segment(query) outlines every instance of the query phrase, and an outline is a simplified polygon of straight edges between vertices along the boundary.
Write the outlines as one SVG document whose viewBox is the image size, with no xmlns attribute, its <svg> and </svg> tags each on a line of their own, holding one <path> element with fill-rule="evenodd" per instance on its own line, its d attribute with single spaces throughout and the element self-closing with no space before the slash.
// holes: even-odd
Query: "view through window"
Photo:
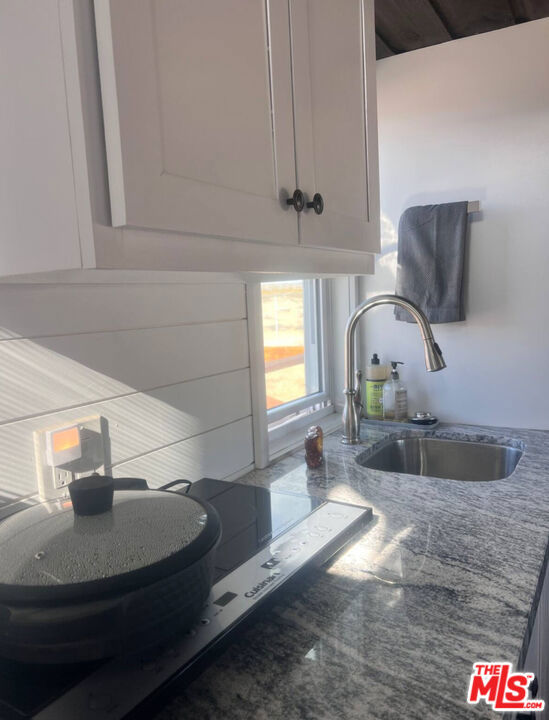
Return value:
<svg viewBox="0 0 549 720">
<path fill-rule="evenodd" d="M 267 405 L 268 411 L 320 391 L 319 319 L 318 304 L 319 300 L 318 285 L 314 280 L 293 280 L 262 283 L 262 303 Z"/>
</svg>

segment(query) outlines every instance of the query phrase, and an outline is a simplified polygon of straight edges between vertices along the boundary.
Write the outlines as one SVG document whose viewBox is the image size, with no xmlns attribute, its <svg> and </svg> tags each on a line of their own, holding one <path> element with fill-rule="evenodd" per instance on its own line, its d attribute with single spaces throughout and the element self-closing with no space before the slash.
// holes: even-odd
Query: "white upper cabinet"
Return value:
<svg viewBox="0 0 549 720">
<path fill-rule="evenodd" d="M 277 0 L 269 3 L 252 0 L 95 0 L 112 208 L 114 225 L 173 231 L 228 238 L 371 252 L 379 249 L 377 178 L 377 151 L 373 1 L 358 0 Z M 291 207 L 286 202 L 297 187 L 311 206 Z"/>
<path fill-rule="evenodd" d="M 297 222 L 285 200 L 295 189 L 289 23 L 286 2 L 249 0 L 95 0 L 96 15 L 113 224 L 277 243 L 297 243 Z"/>
<path fill-rule="evenodd" d="M 374 252 L 379 251 L 379 213 L 376 110 L 374 21 L 373 3 L 357 0 L 291 0 L 292 48 L 294 83 L 295 129 L 298 184 L 307 194 L 310 203 L 318 193 L 314 206 L 320 214 L 309 208 L 300 217 L 300 242 L 305 245 Z"/>
<path fill-rule="evenodd" d="M 0 0 L 0 58 L 9 70 L 1 78 L 0 153 L 4 159 L 0 187 L 0 220 L 2 224 L 0 276 L 74 270 L 258 272 L 366 274 L 373 271 L 373 253 L 379 249 L 379 218 L 373 0 L 40 0 Z M 315 193 L 323 199 L 314 205 Z"/>
<path fill-rule="evenodd" d="M 66 103 L 62 40 L 57 0 L 3 0 L 0 4 L 0 273 L 6 275 L 72 268 L 81 262 L 71 151 L 69 121 Z"/>
</svg>

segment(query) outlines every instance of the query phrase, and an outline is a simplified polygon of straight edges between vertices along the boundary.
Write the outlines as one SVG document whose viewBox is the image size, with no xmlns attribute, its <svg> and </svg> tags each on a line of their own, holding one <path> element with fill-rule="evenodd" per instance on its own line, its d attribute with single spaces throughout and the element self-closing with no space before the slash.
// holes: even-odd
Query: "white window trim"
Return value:
<svg viewBox="0 0 549 720">
<path fill-rule="evenodd" d="M 315 286 L 315 294 L 311 303 L 315 305 L 319 299 L 320 317 L 313 318 L 316 323 L 317 345 L 320 351 L 316 377 L 313 386 L 322 387 L 322 390 L 283 404 L 274 408 L 267 410 L 268 424 L 275 422 L 295 413 L 315 405 L 332 401 L 332 395 L 331 391 L 332 385 L 329 370 L 330 366 L 329 349 L 325 337 L 331 333 L 327 332 L 329 324 L 329 280 L 322 284 L 316 279 L 319 284 Z M 307 368 L 307 356 L 310 352 L 309 344 L 305 341 L 305 364 Z M 305 313 L 305 331 L 311 331 L 307 326 L 309 319 Z"/>
<path fill-rule="evenodd" d="M 337 412 L 334 397 L 334 363 L 331 354 L 338 345 L 334 338 L 331 311 L 331 280 L 325 280 L 321 294 L 321 304 L 322 320 L 319 324 L 319 330 L 322 334 L 320 340 L 322 351 L 321 363 L 323 370 L 323 391 L 283 405 L 268 412 L 266 406 L 266 391 L 263 340 L 261 290 L 261 282 L 248 283 L 246 287 L 249 343 L 250 351 L 250 370 L 255 464 L 257 468 L 264 468 L 275 458 L 299 446 L 303 441 L 303 430 L 321 420 L 332 430 L 337 424 Z M 299 410 L 326 402 L 332 403 L 328 406 L 297 417 L 280 426 L 269 431 L 269 424 Z"/>
<path fill-rule="evenodd" d="M 249 353 L 253 439 L 255 467 L 264 469 L 269 463 L 268 428 L 266 401 L 266 388 L 264 364 L 261 289 L 261 282 L 248 282 L 246 286 L 246 295 Z"/>
<path fill-rule="evenodd" d="M 311 394 L 283 404 L 267 411 L 268 424 L 271 424 L 288 416 L 315 405 L 332 401 L 329 393 L 325 391 Z"/>
</svg>

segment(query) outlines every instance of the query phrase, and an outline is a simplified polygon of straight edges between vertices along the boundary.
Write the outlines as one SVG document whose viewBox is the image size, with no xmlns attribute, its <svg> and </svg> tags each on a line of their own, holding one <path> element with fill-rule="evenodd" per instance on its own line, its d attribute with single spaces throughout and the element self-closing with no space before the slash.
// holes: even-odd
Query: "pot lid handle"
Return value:
<svg viewBox="0 0 549 720">
<path fill-rule="evenodd" d="M 146 480 L 141 478 L 135 478 L 127 477 L 122 478 L 118 477 L 117 478 L 113 478 L 114 488 L 115 491 L 124 490 L 148 490 L 149 488 Z M 164 489 L 163 487 L 158 489 Z"/>
<path fill-rule="evenodd" d="M 95 474 L 89 476 L 73 480 L 68 487 L 75 515 L 87 516 L 94 515 L 106 512 L 111 509 L 113 504 L 114 482 L 112 477 Z"/>
</svg>

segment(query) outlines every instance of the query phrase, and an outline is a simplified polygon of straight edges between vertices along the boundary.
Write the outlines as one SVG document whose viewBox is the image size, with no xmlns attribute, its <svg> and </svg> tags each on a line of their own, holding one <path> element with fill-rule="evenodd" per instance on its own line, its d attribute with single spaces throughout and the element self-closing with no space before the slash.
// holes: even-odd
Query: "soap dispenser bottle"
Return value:
<svg viewBox="0 0 549 720">
<path fill-rule="evenodd" d="M 383 394 L 383 389 L 387 376 L 387 371 L 386 366 L 380 364 L 377 353 L 374 353 L 372 358 L 366 369 L 366 380 L 365 384 L 366 392 L 366 414 L 369 419 L 383 419 L 383 408 L 382 404 Z"/>
<path fill-rule="evenodd" d="M 383 388 L 383 405 L 384 419 L 392 421 L 406 421 L 408 416 L 407 397 L 407 390 L 405 385 L 401 380 L 397 368 L 397 364 L 405 364 L 398 361 L 391 361 L 392 369 L 390 378 L 385 384 Z"/>
</svg>

